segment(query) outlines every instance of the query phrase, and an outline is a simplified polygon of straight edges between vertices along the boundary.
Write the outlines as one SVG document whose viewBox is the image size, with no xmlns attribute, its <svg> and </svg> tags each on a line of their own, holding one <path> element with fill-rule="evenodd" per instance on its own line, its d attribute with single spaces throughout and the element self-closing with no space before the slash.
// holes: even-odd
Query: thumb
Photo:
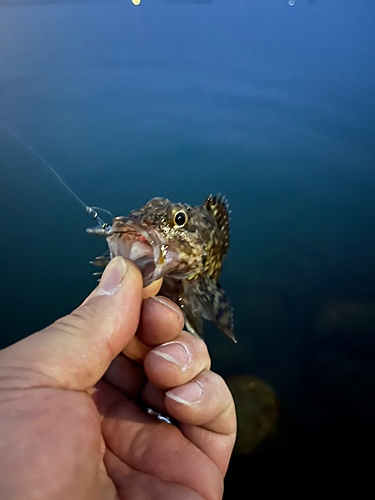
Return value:
<svg viewBox="0 0 375 500">
<path fill-rule="evenodd" d="M 0 354 L 0 369 L 5 367 L 15 369 L 17 373 L 26 373 L 27 384 L 49 386 L 77 390 L 84 390 L 94 385 L 103 375 L 111 362 L 125 347 L 137 330 L 142 302 L 142 277 L 140 271 L 131 261 L 116 256 L 106 267 L 98 287 L 92 293 L 76 310 L 46 328 L 3 350 Z"/>
</svg>

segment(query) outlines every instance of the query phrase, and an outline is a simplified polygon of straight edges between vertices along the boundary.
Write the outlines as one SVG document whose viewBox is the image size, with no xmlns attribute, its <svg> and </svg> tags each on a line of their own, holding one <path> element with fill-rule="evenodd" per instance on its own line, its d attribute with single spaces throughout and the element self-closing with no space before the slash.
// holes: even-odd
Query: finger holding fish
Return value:
<svg viewBox="0 0 375 500">
<path fill-rule="evenodd" d="M 183 319 L 179 308 L 171 301 L 164 297 L 157 297 L 158 301 L 150 298 L 143 302 L 140 320 L 140 326 L 136 335 L 117 358 L 112 362 L 105 376 L 106 380 L 127 395 L 135 396 L 129 393 L 126 373 L 131 365 L 133 371 L 145 373 L 142 378 L 148 376 L 150 380 L 149 384 L 165 396 L 162 391 L 184 383 L 204 369 L 210 368 L 210 360 L 206 345 L 203 341 L 187 332 L 182 331 Z"/>
<path fill-rule="evenodd" d="M 163 296 L 159 295 L 150 297 L 143 301 L 139 326 L 137 332 L 138 339 L 144 344 L 152 347 L 172 340 L 181 332 L 184 326 L 184 318 L 181 310 L 173 301 Z"/>
<path fill-rule="evenodd" d="M 143 300 L 139 326 L 135 337 L 133 337 L 123 351 L 126 356 L 138 363 L 143 363 L 144 359 L 153 346 L 172 340 L 180 333 L 184 325 L 184 321 L 182 313 L 179 307 L 170 300 L 161 296 L 154 296 L 160 288 L 162 280 L 158 280 L 158 282 L 153 282 L 147 287 L 143 289 Z"/>
<path fill-rule="evenodd" d="M 163 281 L 162 279 L 158 279 L 147 286 L 143 288 L 142 295 L 142 299 L 148 299 L 148 298 L 156 296 L 159 292 L 162 285 Z"/>
</svg>

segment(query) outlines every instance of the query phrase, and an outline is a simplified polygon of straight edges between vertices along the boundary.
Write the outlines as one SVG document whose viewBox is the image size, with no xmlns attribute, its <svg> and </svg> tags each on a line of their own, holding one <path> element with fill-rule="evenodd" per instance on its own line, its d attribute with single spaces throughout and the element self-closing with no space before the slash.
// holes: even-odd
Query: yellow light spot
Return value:
<svg viewBox="0 0 375 500">
<path fill-rule="evenodd" d="M 139 5 L 141 2 L 141 0 L 132 0 L 132 3 L 135 5 Z"/>
</svg>

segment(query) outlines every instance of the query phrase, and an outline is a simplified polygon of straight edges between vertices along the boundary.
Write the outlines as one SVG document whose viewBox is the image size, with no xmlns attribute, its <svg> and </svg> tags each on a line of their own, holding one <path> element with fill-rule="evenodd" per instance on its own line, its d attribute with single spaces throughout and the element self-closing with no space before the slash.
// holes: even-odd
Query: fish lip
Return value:
<svg viewBox="0 0 375 500">
<path fill-rule="evenodd" d="M 130 258 L 138 266 L 141 271 L 143 279 L 143 286 L 147 286 L 154 281 L 167 276 L 173 279 L 179 280 L 191 277 L 191 272 L 187 270 L 183 271 L 177 270 L 180 259 L 180 253 L 178 248 L 163 240 L 162 236 L 157 229 L 140 218 L 130 216 L 116 217 L 113 222 L 110 234 L 107 238 L 107 242 L 110 250 L 110 258 L 120 255 L 126 258 Z M 131 256 L 132 249 L 135 242 L 141 241 L 140 236 L 149 244 L 152 250 L 152 258 L 150 253 L 149 258 L 142 262 L 142 254 L 138 259 L 135 257 L 136 253 Z M 151 270 L 147 265 L 152 263 L 153 267 Z M 132 230 L 127 232 L 126 228 Z"/>
<path fill-rule="evenodd" d="M 146 238 L 147 242 L 151 245 L 153 251 L 154 259 L 155 270 L 153 274 L 155 275 L 157 269 L 158 271 L 158 277 L 153 279 L 158 279 L 161 271 L 161 265 L 160 261 L 161 259 L 162 247 L 164 244 L 159 236 L 157 231 L 153 227 L 146 224 L 141 221 L 137 222 L 130 219 L 129 218 L 126 225 L 130 227 L 139 233 Z"/>
<path fill-rule="evenodd" d="M 155 228 L 147 224 L 142 219 L 134 219 L 127 217 L 117 217 L 114 222 L 117 220 L 121 225 L 121 228 L 129 227 L 130 228 L 140 235 L 144 237 L 151 247 L 153 252 L 154 268 L 152 275 L 144 279 L 143 285 L 146 286 L 161 277 L 163 264 L 162 260 L 162 250 L 164 243 Z M 113 234 L 117 233 L 116 228 Z"/>
</svg>

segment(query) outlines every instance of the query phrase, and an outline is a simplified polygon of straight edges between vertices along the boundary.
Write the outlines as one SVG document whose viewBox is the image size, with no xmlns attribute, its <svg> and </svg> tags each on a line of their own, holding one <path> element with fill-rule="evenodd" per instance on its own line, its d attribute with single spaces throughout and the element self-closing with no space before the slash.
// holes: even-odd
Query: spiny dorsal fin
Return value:
<svg viewBox="0 0 375 500">
<path fill-rule="evenodd" d="M 215 219 L 221 232 L 222 238 L 222 247 L 223 255 L 227 254 L 229 246 L 229 206 L 225 196 L 221 196 L 219 194 L 215 196 L 209 195 L 205 201 L 203 205 Z"/>
</svg>

